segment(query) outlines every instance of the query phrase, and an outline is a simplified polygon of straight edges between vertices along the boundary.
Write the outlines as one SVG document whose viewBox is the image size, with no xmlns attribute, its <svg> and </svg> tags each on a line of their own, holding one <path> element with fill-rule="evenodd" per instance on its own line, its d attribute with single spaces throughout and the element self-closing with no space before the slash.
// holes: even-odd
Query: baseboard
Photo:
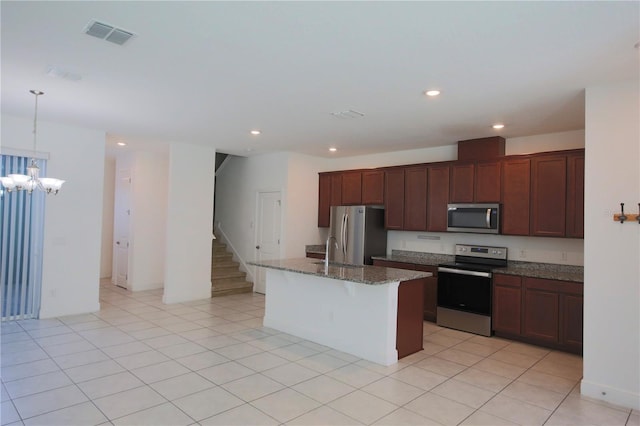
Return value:
<svg viewBox="0 0 640 426">
<path fill-rule="evenodd" d="M 612 404 L 637 410 L 640 410 L 640 394 L 602 384 L 591 382 L 583 379 L 581 382 L 581 394 L 585 396 Z"/>
<path fill-rule="evenodd" d="M 46 319 L 77 315 L 93 313 L 100 311 L 100 302 L 93 304 L 86 308 L 76 309 L 71 309 L 67 311 L 40 309 L 38 317 L 40 319 Z"/>
</svg>

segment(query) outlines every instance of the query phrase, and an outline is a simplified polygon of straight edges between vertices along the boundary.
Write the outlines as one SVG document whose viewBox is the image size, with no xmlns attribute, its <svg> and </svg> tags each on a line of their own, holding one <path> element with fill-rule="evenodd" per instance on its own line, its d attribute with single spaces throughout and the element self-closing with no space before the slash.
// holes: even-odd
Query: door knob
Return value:
<svg viewBox="0 0 640 426">
<path fill-rule="evenodd" d="M 258 245 L 254 248 L 259 249 L 260 249 L 260 246 Z"/>
<path fill-rule="evenodd" d="M 118 245 L 120 245 L 120 242 L 118 241 L 115 243 Z"/>
</svg>

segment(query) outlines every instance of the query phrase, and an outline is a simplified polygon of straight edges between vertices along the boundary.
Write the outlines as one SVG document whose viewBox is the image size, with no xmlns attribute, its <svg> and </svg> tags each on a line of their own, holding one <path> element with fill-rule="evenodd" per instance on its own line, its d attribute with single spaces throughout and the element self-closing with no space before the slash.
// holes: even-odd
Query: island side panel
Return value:
<svg viewBox="0 0 640 426">
<path fill-rule="evenodd" d="M 423 278 L 400 282 L 398 293 L 397 344 L 398 358 L 402 358 L 423 349 L 423 314 L 424 290 L 426 282 L 426 278 Z"/>
<path fill-rule="evenodd" d="M 398 282 L 376 285 L 370 285 L 272 269 L 268 269 L 266 277 L 266 295 L 264 325 L 383 365 L 390 365 L 397 362 L 398 358 L 396 347 L 396 330 L 398 299 Z"/>
</svg>

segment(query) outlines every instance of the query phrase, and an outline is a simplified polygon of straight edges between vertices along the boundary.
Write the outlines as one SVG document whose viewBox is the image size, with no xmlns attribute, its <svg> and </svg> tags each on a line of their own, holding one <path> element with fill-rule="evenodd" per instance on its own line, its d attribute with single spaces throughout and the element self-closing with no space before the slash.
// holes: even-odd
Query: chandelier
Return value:
<svg viewBox="0 0 640 426">
<path fill-rule="evenodd" d="M 35 188 L 49 194 L 57 194 L 65 180 L 59 180 L 61 179 L 41 177 L 39 175 L 40 170 L 35 159 L 36 153 L 37 125 L 38 97 L 45 93 L 37 90 L 29 90 L 35 97 L 35 109 L 33 131 L 33 157 L 27 169 L 27 175 L 17 174 L 10 174 L 6 177 L 0 177 L 1 182 L 3 186 L 8 192 L 24 190 L 31 194 Z"/>
</svg>

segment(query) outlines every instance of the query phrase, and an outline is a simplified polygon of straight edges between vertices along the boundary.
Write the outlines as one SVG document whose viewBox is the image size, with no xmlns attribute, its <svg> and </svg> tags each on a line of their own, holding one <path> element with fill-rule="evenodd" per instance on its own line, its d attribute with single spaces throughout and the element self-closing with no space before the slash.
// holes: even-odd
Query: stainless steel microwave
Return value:
<svg viewBox="0 0 640 426">
<path fill-rule="evenodd" d="M 500 204 L 484 204 L 448 204 L 447 221 L 447 231 L 454 232 L 480 233 L 499 234 L 500 214 Z"/>
</svg>

